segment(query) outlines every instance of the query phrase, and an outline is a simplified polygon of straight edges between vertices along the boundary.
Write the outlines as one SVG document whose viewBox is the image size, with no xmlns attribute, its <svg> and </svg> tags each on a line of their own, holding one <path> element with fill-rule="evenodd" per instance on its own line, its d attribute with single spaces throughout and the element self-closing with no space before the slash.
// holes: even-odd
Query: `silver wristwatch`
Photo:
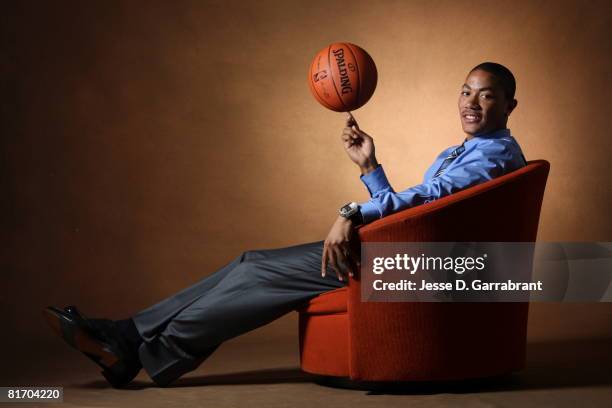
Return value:
<svg viewBox="0 0 612 408">
<path fill-rule="evenodd" d="M 354 225 L 360 225 L 364 222 L 361 214 L 359 205 L 355 202 L 349 202 L 340 208 L 339 211 L 340 216 L 352 220 Z"/>
</svg>

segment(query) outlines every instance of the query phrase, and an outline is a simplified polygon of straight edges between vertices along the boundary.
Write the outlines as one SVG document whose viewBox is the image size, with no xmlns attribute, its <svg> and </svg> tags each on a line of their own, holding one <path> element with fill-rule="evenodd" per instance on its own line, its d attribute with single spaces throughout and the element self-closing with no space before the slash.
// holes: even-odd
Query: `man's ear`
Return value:
<svg viewBox="0 0 612 408">
<path fill-rule="evenodd" d="M 509 105 L 506 112 L 506 116 L 509 116 L 511 112 L 515 109 L 518 103 L 519 102 L 515 99 L 513 99 L 509 104 Z"/>
</svg>

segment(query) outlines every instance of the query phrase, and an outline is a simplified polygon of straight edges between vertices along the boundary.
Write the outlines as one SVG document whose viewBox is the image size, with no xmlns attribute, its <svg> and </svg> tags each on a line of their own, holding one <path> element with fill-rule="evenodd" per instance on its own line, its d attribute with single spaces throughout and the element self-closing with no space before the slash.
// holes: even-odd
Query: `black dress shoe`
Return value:
<svg viewBox="0 0 612 408">
<path fill-rule="evenodd" d="M 53 307 L 48 307 L 43 311 L 46 319 L 53 330 L 72 347 L 82 352 L 90 359 L 103 368 L 102 374 L 114 388 L 120 388 L 132 381 L 142 367 L 138 357 L 131 352 L 129 347 L 115 326 L 113 320 L 103 319 L 89 319 L 82 315 L 75 306 L 68 306 L 63 310 Z"/>
</svg>

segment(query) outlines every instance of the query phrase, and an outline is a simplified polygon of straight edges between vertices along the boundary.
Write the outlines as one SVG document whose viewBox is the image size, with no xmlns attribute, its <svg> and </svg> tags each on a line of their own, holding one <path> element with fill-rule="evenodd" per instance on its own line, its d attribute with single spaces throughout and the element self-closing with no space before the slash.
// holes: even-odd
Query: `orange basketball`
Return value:
<svg viewBox="0 0 612 408">
<path fill-rule="evenodd" d="M 377 71 L 374 61 L 368 53 L 358 46 L 350 43 L 334 43 L 317 53 L 310 67 L 308 81 L 312 94 L 319 103 L 329 109 L 339 112 L 353 111 L 364 105 L 373 95 L 377 82 Z"/>
</svg>

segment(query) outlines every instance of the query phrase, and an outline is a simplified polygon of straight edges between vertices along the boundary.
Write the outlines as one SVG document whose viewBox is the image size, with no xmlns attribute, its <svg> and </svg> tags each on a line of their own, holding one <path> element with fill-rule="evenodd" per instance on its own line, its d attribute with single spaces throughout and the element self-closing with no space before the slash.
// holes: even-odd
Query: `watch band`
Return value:
<svg viewBox="0 0 612 408">
<path fill-rule="evenodd" d="M 353 226 L 359 226 L 364 224 L 364 220 L 360 208 L 358 208 L 357 212 L 350 217 L 349 218 L 353 224 Z"/>
</svg>

